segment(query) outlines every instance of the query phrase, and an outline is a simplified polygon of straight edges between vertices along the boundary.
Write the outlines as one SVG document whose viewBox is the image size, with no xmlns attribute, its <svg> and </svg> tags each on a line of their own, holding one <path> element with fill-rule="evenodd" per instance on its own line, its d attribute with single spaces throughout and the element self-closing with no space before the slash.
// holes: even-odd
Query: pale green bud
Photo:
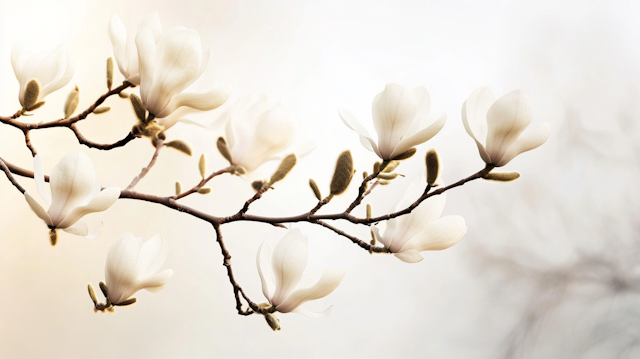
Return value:
<svg viewBox="0 0 640 359">
<path fill-rule="evenodd" d="M 146 110 L 141 99 L 135 94 L 130 94 L 129 97 L 133 107 L 135 113 L 137 118 L 143 123 L 147 123 L 146 114 Z"/>
<path fill-rule="evenodd" d="M 317 184 L 313 179 L 309 179 L 309 185 L 313 192 L 315 196 L 319 201 L 322 200 L 321 192 Z"/>
<path fill-rule="evenodd" d="M 65 118 L 69 118 L 77 108 L 79 101 L 79 90 L 77 86 L 76 85 L 75 89 L 70 92 L 67 98 L 64 108 L 64 114 Z"/>
<path fill-rule="evenodd" d="M 105 113 L 110 111 L 110 107 L 106 106 L 102 106 L 97 108 L 92 112 L 95 114 L 100 114 Z"/>
<path fill-rule="evenodd" d="M 202 179 L 205 179 L 206 175 L 206 159 L 204 154 L 202 154 L 199 161 L 199 169 Z"/>
<path fill-rule="evenodd" d="M 216 144 L 219 152 L 231 165 L 232 163 L 232 158 L 231 153 L 228 147 L 224 138 L 223 137 L 219 137 Z"/>
<path fill-rule="evenodd" d="M 109 90 L 111 90 L 113 83 L 113 75 L 114 69 L 113 60 L 112 56 L 107 59 L 107 70 L 106 68 L 107 86 Z"/>
<path fill-rule="evenodd" d="M 98 303 L 96 295 L 94 289 L 91 284 L 88 284 L 88 291 L 92 301 L 93 301 L 94 305 L 94 306 Z"/>
<path fill-rule="evenodd" d="M 369 204 L 367 204 L 366 209 L 366 217 L 367 219 L 372 218 L 372 206 Z"/>
<path fill-rule="evenodd" d="M 400 163 L 399 161 L 389 161 L 382 171 L 382 172 L 387 173 L 389 173 L 393 171 L 397 168 Z"/>
<path fill-rule="evenodd" d="M 173 148 L 189 156 L 190 156 L 192 155 L 192 151 L 189 145 L 185 141 L 178 139 L 179 140 L 174 140 L 164 143 L 164 145 L 168 147 Z"/>
<path fill-rule="evenodd" d="M 519 178 L 520 174 L 517 172 L 491 172 L 486 175 L 483 178 L 487 180 L 502 182 L 508 182 L 513 181 Z"/>
<path fill-rule="evenodd" d="M 211 188 L 201 188 L 197 190 L 197 193 L 205 195 L 205 194 L 209 194 L 211 192 Z"/>
<path fill-rule="evenodd" d="M 176 181 L 175 186 L 175 192 L 176 196 L 181 194 L 182 192 L 182 186 L 180 182 L 178 181 Z"/>
</svg>

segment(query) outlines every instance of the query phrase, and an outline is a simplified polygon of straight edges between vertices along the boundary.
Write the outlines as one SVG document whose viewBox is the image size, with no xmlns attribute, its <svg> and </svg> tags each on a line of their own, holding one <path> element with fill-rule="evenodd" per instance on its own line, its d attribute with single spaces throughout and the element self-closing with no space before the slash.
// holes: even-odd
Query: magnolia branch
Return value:
<svg viewBox="0 0 640 359">
<path fill-rule="evenodd" d="M 125 191 L 133 189 L 137 184 L 151 169 L 155 164 L 161 150 L 164 145 L 164 141 L 162 139 L 158 139 L 156 142 L 155 150 L 151 160 L 149 164 L 141 170 L 141 173 L 137 176 L 136 176 L 125 190 Z"/>
<path fill-rule="evenodd" d="M 175 200 L 183 198 L 191 194 L 195 193 L 199 190 L 211 180 L 215 177 L 225 173 L 230 173 L 232 169 L 231 167 L 228 167 L 213 173 L 209 176 L 200 181 L 198 184 L 189 190 L 179 194 L 172 198 Z"/>
</svg>

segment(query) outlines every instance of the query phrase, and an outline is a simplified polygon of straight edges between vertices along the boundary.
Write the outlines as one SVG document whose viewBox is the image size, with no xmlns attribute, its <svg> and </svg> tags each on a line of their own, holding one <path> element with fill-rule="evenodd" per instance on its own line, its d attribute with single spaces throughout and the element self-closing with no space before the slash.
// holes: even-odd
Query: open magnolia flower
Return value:
<svg viewBox="0 0 640 359">
<path fill-rule="evenodd" d="M 17 43 L 13 45 L 11 60 L 14 72 L 20 85 L 19 100 L 21 105 L 25 105 L 24 98 L 27 85 L 31 80 L 35 80 L 39 85 L 39 93 L 37 98 L 32 103 L 40 102 L 49 94 L 63 87 L 70 81 L 74 74 L 75 70 L 75 61 L 72 52 L 63 44 L 59 46 L 52 51 L 41 52 L 30 56 L 24 53 L 21 45 Z"/>
<path fill-rule="evenodd" d="M 49 207 L 48 212 L 26 190 L 24 194 L 25 198 L 33 211 L 47 224 L 54 234 L 57 228 L 73 234 L 95 239 L 99 233 L 100 228 L 90 233 L 88 226 L 81 218 L 90 213 L 105 211 L 120 197 L 120 189 L 116 187 L 110 187 L 101 191 L 95 179 L 95 170 L 88 156 L 78 150 L 64 156 L 51 172 L 50 179 L 51 197 L 46 190 L 41 156 L 36 155 L 34 159 L 34 177 L 38 191 Z M 54 236 L 51 243 L 55 245 Z"/>
<path fill-rule="evenodd" d="M 139 290 L 145 289 L 151 292 L 160 292 L 174 273 L 171 269 L 157 273 L 167 257 L 168 251 L 168 242 L 162 235 L 157 235 L 143 243 L 141 238 L 137 238 L 128 233 L 114 240 L 108 251 L 105 269 L 105 279 L 108 290 L 108 298 L 111 304 L 116 305 L 126 301 Z"/>
<path fill-rule="evenodd" d="M 181 27 L 175 28 L 166 32 L 157 43 L 154 32 L 149 26 L 142 26 L 136 34 L 136 44 L 138 53 L 140 80 L 140 91 L 142 102 L 145 107 L 158 123 L 166 128 L 173 126 L 180 118 L 190 111 L 207 111 L 217 108 L 225 102 L 229 95 L 227 90 L 220 87 L 208 87 L 204 91 L 198 92 L 199 82 L 208 66 L 210 54 L 209 49 L 202 50 L 199 34 L 195 31 Z"/>
<path fill-rule="evenodd" d="M 409 214 L 391 219 L 386 222 L 386 228 L 382 234 L 378 226 L 372 224 L 371 229 L 376 241 L 380 242 L 399 259 L 408 263 L 422 262 L 423 258 L 419 252 L 429 250 L 440 250 L 448 248 L 460 241 L 466 232 L 467 228 L 463 217 L 457 215 L 440 217 L 446 202 L 446 194 L 443 193 L 432 197 L 424 201 Z M 396 205 L 393 211 L 404 209 L 420 197 L 423 191 L 419 183 L 426 183 L 423 175 L 421 179 L 412 183 L 403 197 Z"/>
<path fill-rule="evenodd" d="M 378 135 L 378 143 L 374 141 L 367 130 L 359 123 L 357 119 L 344 109 L 339 109 L 340 117 L 347 127 L 359 134 L 360 140 L 364 147 L 375 152 L 382 160 L 391 160 L 403 154 L 413 147 L 429 140 L 441 130 L 446 121 L 446 114 L 441 114 L 435 122 L 429 124 L 430 97 L 426 88 L 421 86 L 412 89 L 393 83 L 388 83 L 383 91 L 377 95 L 373 101 L 372 112 L 375 129 Z"/>
<path fill-rule="evenodd" d="M 245 96 L 238 99 L 222 113 L 219 120 L 226 121 L 226 140 L 230 151 L 232 164 L 243 167 L 247 172 L 252 172 L 264 163 L 270 160 L 278 159 L 280 154 L 290 146 L 296 136 L 296 127 L 292 119 L 286 112 L 282 104 L 270 106 L 267 98 L 264 94 L 257 96 Z"/>
<path fill-rule="evenodd" d="M 346 271 L 342 268 L 331 268 L 326 270 L 316 284 L 308 288 L 296 289 L 301 279 L 308 260 L 308 238 L 299 229 L 293 228 L 278 242 L 271 257 L 270 250 L 267 244 L 263 242 L 258 251 L 256 260 L 258 270 L 262 283 L 262 289 L 265 296 L 276 311 L 283 313 L 296 312 L 311 317 L 315 317 L 328 313 L 331 307 L 321 313 L 315 313 L 299 308 L 300 305 L 308 301 L 326 297 L 341 283 Z M 270 272 L 264 269 L 271 258 L 272 269 L 275 276 L 275 283 Z"/>
<path fill-rule="evenodd" d="M 550 134 L 550 122 L 542 122 L 537 128 L 521 136 L 522 132 L 529 126 L 533 118 L 533 106 L 530 97 L 521 90 L 515 90 L 503 96 L 496 100 L 489 87 L 483 87 L 474 91 L 462 107 L 462 119 L 466 131 L 476 142 L 479 152 L 484 162 L 499 167 L 504 166 L 519 154 L 536 148 L 545 143 Z"/>
<path fill-rule="evenodd" d="M 133 28 L 127 29 L 120 18 L 114 13 L 109 25 L 109 36 L 113 47 L 114 57 L 118 65 L 120 71 L 127 81 L 134 85 L 140 85 L 140 80 L 138 62 L 138 53 L 135 44 L 137 29 Z M 163 32 L 158 13 L 154 12 L 146 16 L 141 22 L 140 27 L 147 26 L 153 34 L 156 44 L 163 35 Z"/>
</svg>

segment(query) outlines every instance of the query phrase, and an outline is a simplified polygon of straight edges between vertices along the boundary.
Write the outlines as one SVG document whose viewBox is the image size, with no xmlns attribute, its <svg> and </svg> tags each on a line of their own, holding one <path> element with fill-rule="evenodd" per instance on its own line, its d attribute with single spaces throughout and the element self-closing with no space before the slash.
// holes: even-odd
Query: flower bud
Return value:
<svg viewBox="0 0 640 359">
<path fill-rule="evenodd" d="M 314 180 L 313 179 L 309 179 L 309 185 L 311 188 L 316 198 L 320 201 L 322 200 L 321 192 L 320 191 L 318 186 Z"/>
<path fill-rule="evenodd" d="M 397 168 L 400 163 L 399 161 L 389 161 L 382 171 L 382 172 L 387 173 L 389 173 L 393 171 Z"/>
<path fill-rule="evenodd" d="M 176 196 L 181 194 L 182 192 L 182 187 L 180 182 L 178 181 L 176 181 L 175 186 L 175 192 Z"/>
<path fill-rule="evenodd" d="M 231 153 L 228 147 L 224 138 L 223 137 L 219 137 L 216 144 L 219 152 L 231 165 L 232 163 L 232 158 Z"/>
<path fill-rule="evenodd" d="M 369 204 L 367 204 L 366 209 L 366 217 L 367 219 L 372 218 L 372 206 Z"/>
<path fill-rule="evenodd" d="M 107 84 L 108 89 L 111 90 L 113 83 L 113 58 L 111 57 L 110 56 L 107 60 L 107 66 L 106 70 Z"/>
<path fill-rule="evenodd" d="M 193 155 L 192 154 L 192 151 L 190 147 L 185 141 L 181 140 L 177 139 L 179 140 L 174 140 L 164 143 L 164 145 L 168 147 L 173 148 L 189 156 Z"/>
<path fill-rule="evenodd" d="M 206 195 L 204 194 L 209 194 L 211 192 L 211 188 L 201 188 L 196 191 L 200 194 Z"/>
<path fill-rule="evenodd" d="M 51 228 L 49 233 L 49 237 L 51 245 L 51 246 L 55 246 L 57 243 L 58 236 L 56 228 Z"/>
<path fill-rule="evenodd" d="M 94 306 L 98 303 L 94 289 L 91 284 L 88 284 L 88 291 L 92 301 L 93 301 L 94 305 Z"/>
<path fill-rule="evenodd" d="M 205 179 L 206 177 L 206 159 L 204 154 L 202 154 L 199 161 L 199 169 L 202 179 Z"/>
<path fill-rule="evenodd" d="M 383 179 L 379 180 L 379 184 L 383 186 L 389 185 L 391 182 L 387 180 L 381 180 Z"/>
<path fill-rule="evenodd" d="M 438 154 L 434 149 L 430 149 L 426 154 L 426 158 L 425 159 L 426 163 L 427 181 L 428 185 L 431 186 L 435 183 L 439 175 L 440 167 Z"/>
<path fill-rule="evenodd" d="M 31 80 L 27 83 L 24 95 L 23 105 L 24 109 L 29 111 L 33 109 L 37 103 L 40 92 L 40 88 L 39 83 L 35 80 Z"/>
<path fill-rule="evenodd" d="M 125 93 L 127 92 L 122 91 L 118 93 L 118 95 L 119 97 L 124 99 L 129 98 L 129 94 Z"/>
<path fill-rule="evenodd" d="M 385 172 L 378 174 L 378 178 L 384 180 L 389 180 L 389 181 L 394 179 L 399 175 L 396 173 L 383 173 Z"/>
<path fill-rule="evenodd" d="M 70 92 L 67 98 L 64 108 L 64 114 L 65 118 L 69 118 L 77 108 L 79 101 L 79 90 L 77 86 L 76 85 L 75 89 Z"/>
<path fill-rule="evenodd" d="M 130 298 L 126 300 L 116 304 L 112 304 L 115 306 L 128 306 L 133 304 L 137 302 L 137 298 L 133 297 L 135 298 Z"/>
<path fill-rule="evenodd" d="M 363 174 L 363 179 L 365 179 L 369 176 L 368 172 L 364 171 Z"/>
<path fill-rule="evenodd" d="M 288 154 L 282 161 L 275 173 L 271 177 L 269 182 L 271 185 L 285 178 L 288 173 L 293 169 L 297 162 L 297 158 L 295 154 Z"/>
<path fill-rule="evenodd" d="M 134 94 L 130 94 L 129 97 L 133 107 L 135 113 L 137 118 L 143 123 L 147 123 L 146 114 L 146 110 L 141 99 L 136 95 Z"/>
<path fill-rule="evenodd" d="M 513 181 L 519 178 L 520 176 L 521 175 L 517 172 L 491 172 L 482 177 L 486 180 L 496 181 L 501 182 L 508 182 Z"/>
<path fill-rule="evenodd" d="M 392 161 L 398 161 L 407 159 L 411 157 L 416 153 L 416 149 L 415 148 L 411 148 L 402 154 L 392 159 Z"/>
<path fill-rule="evenodd" d="M 280 320 L 273 314 L 269 313 L 265 314 L 264 314 L 266 321 L 273 331 L 281 330 L 280 324 Z"/>
<path fill-rule="evenodd" d="M 100 281 L 99 286 L 103 294 L 108 301 L 108 289 L 105 283 Z"/>
<path fill-rule="evenodd" d="M 381 167 L 381 163 L 379 162 L 375 162 L 373 166 L 373 173 L 377 173 L 379 172 Z"/>
<path fill-rule="evenodd" d="M 253 182 L 252 183 L 252 187 L 256 192 L 262 189 L 264 182 L 262 181 L 255 181 Z"/>
<path fill-rule="evenodd" d="M 103 107 L 99 107 L 95 109 L 94 108 L 93 114 L 100 114 L 105 113 L 110 111 L 110 107 L 106 106 L 101 106 Z"/>
<path fill-rule="evenodd" d="M 350 151 L 349 150 L 342 152 L 338 158 L 332 180 L 330 186 L 330 191 L 331 195 L 338 195 L 344 193 L 348 187 L 351 181 L 353 174 L 353 159 Z"/>
</svg>

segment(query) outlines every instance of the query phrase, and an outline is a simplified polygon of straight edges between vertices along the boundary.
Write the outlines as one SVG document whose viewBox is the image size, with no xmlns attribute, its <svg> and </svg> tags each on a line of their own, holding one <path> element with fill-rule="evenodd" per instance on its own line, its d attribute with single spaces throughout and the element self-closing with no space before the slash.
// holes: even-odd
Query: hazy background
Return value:
<svg viewBox="0 0 640 359">
<path fill-rule="evenodd" d="M 289 177 L 252 207 L 253 214 L 297 214 L 316 204 L 306 182 L 312 176 L 326 192 L 337 153 L 351 148 L 359 171 L 369 170 L 376 157 L 361 147 L 356 134 L 342 126 L 336 108 L 344 107 L 369 126 L 372 99 L 389 81 L 409 86 L 426 85 L 432 97 L 432 111 L 447 111 L 448 123 L 438 136 L 419 148 L 419 154 L 398 169 L 407 175 L 420 172 L 426 149 L 437 148 L 445 165 L 443 179 L 450 183 L 483 168 L 475 145 L 461 126 L 460 107 L 474 89 L 487 85 L 499 95 L 520 87 L 532 96 L 535 106 L 535 124 L 551 120 L 554 130 L 547 144 L 512 161 L 505 169 L 519 171 L 523 177 L 510 185 L 477 181 L 450 192 L 444 214 L 464 215 L 470 230 L 461 242 L 447 251 L 426 253 L 424 262 L 410 265 L 389 256 L 373 256 L 325 229 L 299 224 L 310 237 L 309 272 L 336 265 L 347 266 L 347 277 L 333 294 L 307 307 L 318 311 L 333 303 L 333 315 L 315 321 L 299 315 L 279 315 L 283 330 L 273 334 L 261 316 L 238 317 L 233 296 L 210 225 L 154 204 L 123 200 L 91 220 L 106 222 L 103 234 L 94 241 L 62 233 L 56 248 L 49 247 L 46 225 L 33 214 L 19 192 L 0 176 L 0 358 L 114 358 L 358 357 L 473 358 L 633 358 L 640 355 L 640 198 L 637 184 L 640 166 L 639 96 L 640 30 L 638 3 L 630 1 L 385 1 L 103 1 L 3 1 L 0 5 L 0 112 L 7 116 L 19 109 L 18 86 L 9 61 L 14 40 L 33 40 L 50 47 L 64 40 L 72 44 L 77 62 L 76 76 L 68 86 L 46 98 L 47 105 L 28 121 L 59 119 L 68 90 L 78 85 L 82 110 L 105 91 L 104 60 L 113 54 L 106 27 L 114 11 L 127 21 L 157 10 L 166 29 L 181 24 L 199 31 L 204 47 L 210 47 L 217 81 L 234 86 L 234 96 L 264 91 L 275 100 L 282 100 L 300 125 L 301 136 L 315 140 L 318 146 Z M 145 239 L 162 232 L 171 244 L 165 267 L 176 272 L 163 293 L 139 292 L 139 303 L 111 314 L 94 314 L 85 284 L 104 280 L 104 262 L 110 242 L 127 231 Z M 126 186 L 154 152 L 146 139 L 106 153 L 80 146 L 67 128 L 32 132 L 32 141 L 44 158 L 47 174 L 66 152 L 79 148 L 92 158 L 102 184 Z M 169 196 L 177 179 L 187 187 L 199 181 L 197 163 L 200 152 L 208 156 L 210 170 L 225 166 L 213 143 L 221 133 L 178 124 L 166 134 L 187 140 L 195 147 L 193 158 L 165 149 L 153 171 L 136 187 L 141 191 Z M 237 278 L 253 301 L 263 301 L 254 257 L 263 240 L 274 246 L 285 231 L 267 225 L 238 223 L 222 227 Z M 249 182 L 234 176 L 213 179 L 209 196 L 192 196 L 183 202 L 219 216 L 235 213 L 252 193 Z M 84 120 L 79 127 L 91 140 L 107 143 L 123 138 L 135 121 L 129 103 L 115 96 L 106 101 L 113 111 Z M 32 169 L 32 160 L 19 130 L 0 125 L 0 156 L 15 164 Z M 405 185 L 400 182 L 377 190 L 371 197 L 375 212 L 382 213 Z M 355 195 L 356 186 L 327 206 L 326 211 L 342 211 Z M 368 229 L 340 223 L 340 227 L 368 240 Z M 189 119 L 207 122 L 214 116 L 205 113 Z M 36 190 L 32 180 L 20 179 L 27 189 Z M 275 163 L 261 170 L 267 177 Z"/>
</svg>

